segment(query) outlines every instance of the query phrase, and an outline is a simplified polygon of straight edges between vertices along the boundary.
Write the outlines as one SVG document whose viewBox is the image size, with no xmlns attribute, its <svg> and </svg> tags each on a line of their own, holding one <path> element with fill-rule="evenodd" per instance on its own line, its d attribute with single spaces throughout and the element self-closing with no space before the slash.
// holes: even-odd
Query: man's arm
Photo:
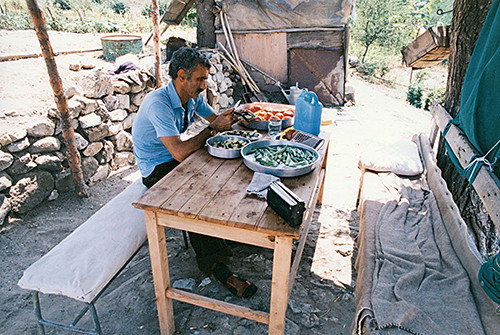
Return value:
<svg viewBox="0 0 500 335">
<path fill-rule="evenodd" d="M 160 137 L 162 142 L 175 160 L 181 162 L 193 152 L 202 147 L 210 136 L 210 131 L 208 127 L 196 135 L 185 141 L 181 140 L 180 136 L 174 136 Z M 218 132 L 231 129 L 231 126 L 234 122 L 232 113 L 232 109 L 231 109 L 219 115 L 213 114 L 206 118 L 210 123 L 210 127 Z"/>
</svg>

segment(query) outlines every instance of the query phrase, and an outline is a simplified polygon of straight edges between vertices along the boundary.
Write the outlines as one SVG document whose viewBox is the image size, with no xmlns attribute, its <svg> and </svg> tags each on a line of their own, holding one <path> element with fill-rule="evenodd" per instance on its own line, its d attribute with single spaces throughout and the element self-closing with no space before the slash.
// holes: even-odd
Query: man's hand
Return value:
<svg viewBox="0 0 500 335">
<path fill-rule="evenodd" d="M 237 117 L 232 113 L 234 109 L 232 108 L 219 115 L 215 118 L 215 120 L 210 123 L 210 127 L 219 132 L 221 131 L 230 130 L 232 124 L 238 121 Z"/>
</svg>

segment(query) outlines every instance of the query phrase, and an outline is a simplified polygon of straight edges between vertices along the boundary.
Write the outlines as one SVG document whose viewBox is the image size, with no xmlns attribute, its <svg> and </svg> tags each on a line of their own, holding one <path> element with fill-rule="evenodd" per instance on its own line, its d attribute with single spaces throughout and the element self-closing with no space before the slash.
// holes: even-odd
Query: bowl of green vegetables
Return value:
<svg viewBox="0 0 500 335">
<path fill-rule="evenodd" d="M 217 135 L 206 140 L 206 147 L 209 154 L 216 157 L 226 159 L 230 159 L 237 158 L 241 157 L 241 149 L 251 141 L 245 137 L 226 135 Z"/>
</svg>

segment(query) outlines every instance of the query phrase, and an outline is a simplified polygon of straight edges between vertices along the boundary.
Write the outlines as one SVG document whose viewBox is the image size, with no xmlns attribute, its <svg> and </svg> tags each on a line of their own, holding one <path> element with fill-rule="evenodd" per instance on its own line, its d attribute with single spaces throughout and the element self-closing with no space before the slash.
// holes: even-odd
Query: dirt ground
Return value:
<svg viewBox="0 0 500 335">
<path fill-rule="evenodd" d="M 286 334 L 348 334 L 354 314 L 354 300 L 355 274 L 353 268 L 358 219 L 355 203 L 359 180 L 357 161 L 364 142 L 388 136 L 409 137 L 416 133 L 427 132 L 430 128 L 430 117 L 428 113 L 414 108 L 405 103 L 400 93 L 388 88 L 368 83 L 350 75 L 347 82 L 356 89 L 356 105 L 339 109 L 323 109 L 324 116 L 333 119 L 333 124 L 322 129 L 331 134 L 323 205 L 317 207 L 287 311 Z M 37 334 L 30 292 L 20 289 L 16 284 L 25 269 L 46 253 L 112 198 L 139 176 L 136 167 L 115 172 L 109 179 L 90 186 L 91 198 L 81 199 L 73 193 L 63 194 L 53 202 L 45 202 L 20 221 L 0 226 L 0 334 Z M 104 334 L 159 334 L 159 328 L 147 245 L 144 245 L 132 261 L 96 304 Z M 246 300 L 235 298 L 211 278 L 207 280 L 198 270 L 195 264 L 193 250 L 184 246 L 181 232 L 166 230 L 171 279 L 173 283 L 181 279 L 192 279 L 195 283 L 194 292 L 202 292 L 208 296 L 257 309 L 268 311 L 272 263 L 272 251 L 244 245 L 234 248 L 233 267 L 237 273 L 255 283 L 260 288 L 255 296 Z M 39 59 L 0 62 L 0 70 L 4 79 L 0 83 L 1 113 L 0 118 L 6 125 L 26 115 L 42 113 L 45 106 L 53 102 L 43 62 Z M 174 301 L 175 324 L 178 334 L 266 334 L 267 326 L 250 321 Z M 81 307 L 76 302 L 59 297 L 42 296 L 41 300 L 44 317 L 71 320 Z M 64 70 L 69 63 L 80 57 L 88 57 L 99 64 L 102 60 L 96 59 L 94 54 L 58 56 L 56 60 L 66 84 L 74 73 Z M 18 47 L 34 37 L 21 36 L 16 38 L 9 31 L 9 36 Z M 5 53 L 3 37 L 8 33 L 0 30 L 0 52 Z M 65 334 L 69 333 L 47 327 L 46 334 Z M 87 315 L 81 322 L 80 326 L 92 326 L 91 320 Z"/>
</svg>

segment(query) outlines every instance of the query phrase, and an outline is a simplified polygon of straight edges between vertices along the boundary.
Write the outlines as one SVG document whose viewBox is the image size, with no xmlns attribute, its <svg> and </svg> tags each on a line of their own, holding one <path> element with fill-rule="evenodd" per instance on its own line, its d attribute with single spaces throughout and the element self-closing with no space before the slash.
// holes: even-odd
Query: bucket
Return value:
<svg viewBox="0 0 500 335">
<path fill-rule="evenodd" d="M 299 96 L 295 102 L 295 112 L 294 123 L 293 127 L 297 130 L 305 132 L 317 136 L 320 132 L 321 119 L 322 109 L 322 105 L 319 101 L 317 95 L 313 92 L 307 92 L 306 90 L 302 90 Z"/>
<path fill-rule="evenodd" d="M 108 61 L 114 61 L 118 57 L 129 53 L 138 54 L 142 52 L 142 40 L 141 36 L 131 35 L 109 35 L 101 38 L 101 42 L 103 51 L 103 58 Z"/>
</svg>

